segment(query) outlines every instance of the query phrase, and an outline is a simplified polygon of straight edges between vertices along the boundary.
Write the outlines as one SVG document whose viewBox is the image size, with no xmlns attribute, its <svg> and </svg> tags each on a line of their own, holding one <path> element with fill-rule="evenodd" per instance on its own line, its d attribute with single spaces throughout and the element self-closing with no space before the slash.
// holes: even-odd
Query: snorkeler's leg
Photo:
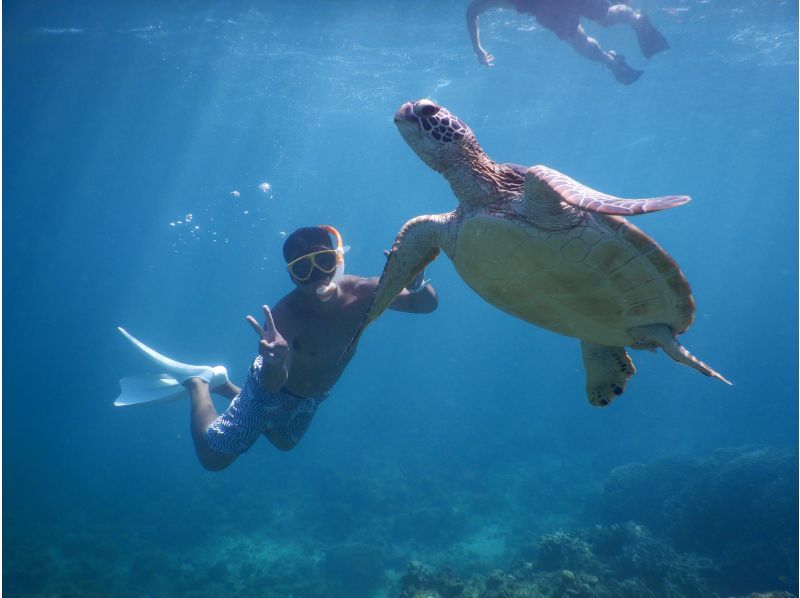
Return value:
<svg viewBox="0 0 800 598">
<path fill-rule="evenodd" d="M 276 394 L 272 399 L 269 416 L 264 434 L 269 441 L 278 449 L 284 451 L 289 451 L 297 445 L 307 431 L 320 405 L 326 397 L 318 398 L 303 398 L 292 396 L 284 391 Z"/>
<path fill-rule="evenodd" d="M 605 27 L 612 26 L 618 24 L 625 24 L 634 25 L 643 14 L 639 11 L 635 10 L 626 4 L 619 3 L 610 6 L 605 16 L 602 20 L 597 20 L 598 23 Z"/>
<path fill-rule="evenodd" d="M 624 4 L 611 5 L 605 17 L 597 22 L 606 27 L 622 23 L 630 25 L 636 34 L 638 43 L 644 56 L 649 58 L 658 53 L 669 49 L 669 44 L 664 36 L 651 24 L 647 15 Z"/>
<path fill-rule="evenodd" d="M 599 62 L 608 67 L 611 71 L 617 81 L 624 84 L 630 84 L 636 81 L 644 72 L 640 70 L 634 69 L 627 64 L 622 56 L 612 51 L 607 52 L 602 49 L 597 40 L 587 35 L 581 26 L 578 26 L 574 34 L 566 40 L 570 43 L 575 50 L 588 59 Z"/>
<path fill-rule="evenodd" d="M 228 380 L 226 383 L 211 390 L 211 394 L 216 394 L 222 396 L 230 401 L 240 392 L 240 388 L 238 387 Z"/>
<path fill-rule="evenodd" d="M 282 451 L 290 451 L 296 446 L 297 442 L 288 439 L 286 434 L 279 430 L 267 430 L 264 434 L 270 443 L 278 449 Z"/>
<path fill-rule="evenodd" d="M 573 35 L 566 39 L 575 50 L 583 56 L 591 60 L 599 62 L 610 68 L 613 66 L 614 59 L 613 55 L 604 51 L 599 44 L 597 40 L 587 35 L 583 28 L 579 25 Z"/>
<path fill-rule="evenodd" d="M 206 431 L 211 423 L 217 419 L 218 415 L 212 401 L 208 383 L 198 378 L 191 378 L 184 384 L 190 392 L 191 400 L 191 433 L 198 459 L 203 467 L 209 470 L 215 471 L 224 469 L 236 459 L 237 455 L 233 454 L 225 454 L 214 451 L 210 446 L 206 435 Z M 218 387 L 215 392 L 224 387 Z"/>
</svg>

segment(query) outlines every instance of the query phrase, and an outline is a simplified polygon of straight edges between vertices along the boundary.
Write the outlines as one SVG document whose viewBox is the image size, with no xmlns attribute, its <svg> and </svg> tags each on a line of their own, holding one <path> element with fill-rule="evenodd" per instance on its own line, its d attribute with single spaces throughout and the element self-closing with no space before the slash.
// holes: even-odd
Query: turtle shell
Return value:
<svg viewBox="0 0 800 598">
<path fill-rule="evenodd" d="M 453 262 L 457 271 L 468 285 L 485 300 L 506 312 L 538 326 L 565 335 L 608 346 L 633 346 L 635 341 L 628 331 L 632 327 L 653 324 L 668 324 L 676 335 L 685 332 L 694 319 L 694 305 L 689 285 L 676 263 L 655 241 L 621 217 L 588 213 L 578 226 L 565 231 L 544 231 L 513 217 L 481 213 L 463 220 L 457 237 Z"/>
</svg>

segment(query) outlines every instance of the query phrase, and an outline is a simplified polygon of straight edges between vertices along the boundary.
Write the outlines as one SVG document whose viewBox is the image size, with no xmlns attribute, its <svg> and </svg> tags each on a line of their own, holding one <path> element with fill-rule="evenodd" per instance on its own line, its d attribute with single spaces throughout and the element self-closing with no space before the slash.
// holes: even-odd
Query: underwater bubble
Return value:
<svg viewBox="0 0 800 598">
<path fill-rule="evenodd" d="M 171 227 L 175 227 L 176 226 L 176 222 L 171 222 L 169 224 Z"/>
<path fill-rule="evenodd" d="M 188 222 L 192 221 L 193 217 L 193 214 L 189 213 L 188 212 L 185 216 L 185 221 Z"/>
<path fill-rule="evenodd" d="M 229 194 L 234 197 L 236 198 L 240 197 L 240 193 L 238 190 L 234 190 L 229 193 Z"/>
<path fill-rule="evenodd" d="M 259 190 L 263 192 L 264 193 L 269 193 L 271 190 L 271 185 L 267 182 L 263 182 L 258 186 Z"/>
<path fill-rule="evenodd" d="M 72 27 L 66 28 L 53 28 L 43 27 L 38 30 L 42 33 L 49 34 L 76 34 L 83 33 L 86 29 Z"/>
<path fill-rule="evenodd" d="M 244 215 L 248 215 L 249 214 L 249 210 L 244 210 L 243 213 Z"/>
<path fill-rule="evenodd" d="M 284 231 L 279 231 L 278 236 L 282 238 L 285 238 L 287 235 L 288 234 Z"/>
</svg>

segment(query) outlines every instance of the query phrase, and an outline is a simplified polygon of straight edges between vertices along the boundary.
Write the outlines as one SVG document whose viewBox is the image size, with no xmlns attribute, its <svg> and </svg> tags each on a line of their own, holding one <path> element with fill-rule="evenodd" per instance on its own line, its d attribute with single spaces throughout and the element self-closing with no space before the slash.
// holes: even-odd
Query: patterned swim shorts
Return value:
<svg viewBox="0 0 800 598">
<path fill-rule="evenodd" d="M 252 446 L 261 434 L 277 436 L 282 443 L 278 446 L 283 449 L 290 448 L 299 442 L 309 426 L 320 404 L 327 398 L 328 394 L 315 398 L 301 397 L 285 389 L 272 393 L 265 391 L 261 384 L 262 357 L 258 355 L 250 367 L 247 379 L 240 391 L 232 400 L 227 410 L 216 418 L 206 429 L 205 435 L 212 450 L 223 454 L 238 455 L 244 453 Z"/>
</svg>

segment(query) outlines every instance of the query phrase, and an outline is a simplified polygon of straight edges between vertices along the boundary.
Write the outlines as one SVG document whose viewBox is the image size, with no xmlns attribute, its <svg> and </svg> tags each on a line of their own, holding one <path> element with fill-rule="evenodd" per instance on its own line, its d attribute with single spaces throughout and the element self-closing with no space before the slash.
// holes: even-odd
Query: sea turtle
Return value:
<svg viewBox="0 0 800 598">
<path fill-rule="evenodd" d="M 418 216 L 408 221 L 396 236 L 372 303 L 353 340 L 389 306 L 399 292 L 443 249 L 464 281 L 482 298 L 509 314 L 554 332 L 580 339 L 586 373 L 586 390 L 590 404 L 603 407 L 622 394 L 635 369 L 625 347 L 653 350 L 660 348 L 674 360 L 730 384 L 720 374 L 688 352 L 675 339 L 692 325 L 695 310 L 690 288 L 678 266 L 658 244 L 624 218 L 683 205 L 691 199 L 685 195 L 628 200 L 600 193 L 549 167 L 495 163 L 485 154 L 470 128 L 463 121 L 432 101 L 426 99 L 404 103 L 393 118 L 403 138 L 423 161 L 447 179 L 460 204 L 452 213 Z"/>
</svg>

